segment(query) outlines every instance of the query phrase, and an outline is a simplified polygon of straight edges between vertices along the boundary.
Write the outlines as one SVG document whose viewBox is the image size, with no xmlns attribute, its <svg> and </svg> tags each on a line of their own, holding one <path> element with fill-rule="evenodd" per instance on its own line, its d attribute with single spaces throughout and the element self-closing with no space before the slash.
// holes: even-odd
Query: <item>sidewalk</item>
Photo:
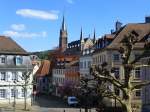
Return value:
<svg viewBox="0 0 150 112">
<path fill-rule="evenodd" d="M 25 107 L 21 106 L 16 106 L 15 110 L 14 108 L 10 106 L 6 106 L 4 107 L 0 107 L 0 112 L 64 112 L 65 109 L 65 112 L 80 112 L 84 112 L 84 109 L 81 109 L 81 111 L 80 110 L 79 108 L 42 108 L 37 106 L 33 106 L 32 108 L 29 109 L 31 110 L 25 111 L 22 109 Z M 88 112 L 96 112 L 95 109 L 90 109 L 92 110 Z"/>
</svg>

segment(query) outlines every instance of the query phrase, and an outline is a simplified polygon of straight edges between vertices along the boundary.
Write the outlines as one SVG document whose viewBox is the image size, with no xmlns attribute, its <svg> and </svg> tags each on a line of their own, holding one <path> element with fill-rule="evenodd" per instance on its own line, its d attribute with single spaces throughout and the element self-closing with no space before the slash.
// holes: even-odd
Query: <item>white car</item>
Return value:
<svg viewBox="0 0 150 112">
<path fill-rule="evenodd" d="M 74 96 L 70 96 L 67 98 L 67 102 L 69 106 L 77 106 L 78 102 L 77 98 Z"/>
</svg>

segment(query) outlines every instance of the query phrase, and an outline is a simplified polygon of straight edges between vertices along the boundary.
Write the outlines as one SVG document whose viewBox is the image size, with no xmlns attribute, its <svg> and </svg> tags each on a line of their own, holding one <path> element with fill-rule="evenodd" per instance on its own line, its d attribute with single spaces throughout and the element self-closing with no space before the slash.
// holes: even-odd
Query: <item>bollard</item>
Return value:
<svg viewBox="0 0 150 112">
<path fill-rule="evenodd" d="M 65 112 L 65 111 L 66 110 L 62 111 Z"/>
</svg>

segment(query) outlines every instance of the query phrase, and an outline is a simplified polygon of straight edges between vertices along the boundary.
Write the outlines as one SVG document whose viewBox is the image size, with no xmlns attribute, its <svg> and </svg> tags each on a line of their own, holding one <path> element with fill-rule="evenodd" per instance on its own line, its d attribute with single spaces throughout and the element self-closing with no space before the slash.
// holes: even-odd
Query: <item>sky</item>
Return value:
<svg viewBox="0 0 150 112">
<path fill-rule="evenodd" d="M 150 0 L 0 0 L 0 35 L 5 35 L 10 37 L 13 39 L 28 52 L 40 51 L 53 49 L 59 45 L 59 33 L 61 25 L 63 15 L 65 16 L 65 20 L 67 25 L 68 35 L 68 40 L 69 42 L 80 39 L 80 31 L 82 27 L 84 37 L 93 36 L 94 27 L 96 31 L 96 36 L 97 38 L 105 34 L 110 34 L 111 29 L 115 29 L 115 23 L 117 20 L 123 23 L 123 25 L 130 23 L 143 23 L 145 20 L 145 16 L 150 16 Z"/>
</svg>

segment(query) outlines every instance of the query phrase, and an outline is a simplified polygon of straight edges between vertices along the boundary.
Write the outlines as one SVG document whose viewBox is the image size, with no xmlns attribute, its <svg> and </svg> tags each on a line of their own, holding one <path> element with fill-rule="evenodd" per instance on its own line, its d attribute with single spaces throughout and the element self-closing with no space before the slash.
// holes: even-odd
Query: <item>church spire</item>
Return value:
<svg viewBox="0 0 150 112">
<path fill-rule="evenodd" d="M 81 28 L 80 39 L 81 42 L 83 39 L 82 26 Z"/>
<path fill-rule="evenodd" d="M 96 36 L 95 29 L 94 27 L 94 32 L 93 39 L 93 43 L 97 42 L 96 41 Z"/>
<path fill-rule="evenodd" d="M 60 31 L 59 43 L 59 47 L 62 52 L 63 52 L 67 49 L 68 43 L 68 39 L 67 35 L 68 37 L 67 32 L 67 28 L 66 27 L 64 15 L 63 14 L 63 18 L 62 25 Z"/>
<path fill-rule="evenodd" d="M 64 31 L 66 31 L 67 30 L 65 20 L 64 14 L 63 16 L 62 27 L 61 29 Z"/>
</svg>

